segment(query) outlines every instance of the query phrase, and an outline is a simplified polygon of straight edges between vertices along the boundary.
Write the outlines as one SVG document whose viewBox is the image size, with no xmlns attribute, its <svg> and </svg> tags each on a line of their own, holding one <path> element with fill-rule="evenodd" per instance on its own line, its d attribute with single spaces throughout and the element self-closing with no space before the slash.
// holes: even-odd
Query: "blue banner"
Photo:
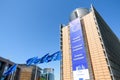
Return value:
<svg viewBox="0 0 120 80">
<path fill-rule="evenodd" d="M 88 65 L 86 57 L 86 53 L 84 41 L 83 37 L 82 30 L 81 26 L 80 21 L 79 19 L 76 19 L 69 23 L 70 25 L 70 35 L 71 49 L 72 60 L 72 64 L 73 76 L 74 80 L 83 80 L 81 79 L 85 80 L 83 79 L 89 79 Z"/>
</svg>

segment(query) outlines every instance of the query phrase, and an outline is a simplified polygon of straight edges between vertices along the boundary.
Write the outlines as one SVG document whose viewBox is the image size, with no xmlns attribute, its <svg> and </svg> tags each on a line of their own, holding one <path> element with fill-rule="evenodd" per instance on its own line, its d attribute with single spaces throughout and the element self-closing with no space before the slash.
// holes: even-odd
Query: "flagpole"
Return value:
<svg viewBox="0 0 120 80">
<path fill-rule="evenodd" d="M 37 66 L 37 64 L 35 68 L 35 73 L 34 80 L 36 80 L 37 74 L 37 68 L 38 70 Z"/>
<path fill-rule="evenodd" d="M 14 80 L 14 78 L 17 68 L 16 70 L 17 66 L 17 65 L 13 68 L 15 68 L 14 71 L 13 70 L 10 78 L 10 80 Z"/>
<path fill-rule="evenodd" d="M 15 72 L 13 72 L 12 80 L 14 80 L 15 75 L 16 73 L 16 69 Z"/>
<path fill-rule="evenodd" d="M 10 79 L 11 80 L 12 80 L 13 74 L 12 72 Z"/>
<path fill-rule="evenodd" d="M 47 73 L 47 80 L 48 80 L 48 71 Z"/>
</svg>

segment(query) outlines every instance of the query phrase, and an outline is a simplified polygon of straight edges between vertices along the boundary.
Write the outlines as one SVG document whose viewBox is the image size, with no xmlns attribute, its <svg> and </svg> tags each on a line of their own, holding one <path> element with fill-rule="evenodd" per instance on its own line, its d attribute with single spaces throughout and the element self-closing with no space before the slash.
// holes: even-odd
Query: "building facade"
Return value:
<svg viewBox="0 0 120 80">
<path fill-rule="evenodd" d="M 100 15 L 95 9 L 92 5 L 90 9 L 91 10 L 84 8 L 78 8 L 72 12 L 72 13 L 70 16 L 70 21 L 67 26 L 61 25 L 61 32 L 60 30 L 61 36 L 61 48 L 63 55 L 62 53 L 61 68 L 61 80 L 120 80 L 120 63 L 119 65 L 120 59 L 120 44 L 119 40 L 106 23 Z"/>
<path fill-rule="evenodd" d="M 4 78 L 3 74 L 7 69 L 8 71 L 8 67 L 9 69 L 12 65 L 16 64 L 15 63 L 7 59 L 0 57 L 0 80 L 4 80 L 2 79 L 7 80 L 40 80 L 41 75 L 41 71 L 42 69 L 38 67 L 33 65 L 29 66 L 26 66 L 26 64 L 18 64 L 17 68 L 15 72 L 5 77 Z"/>
<path fill-rule="evenodd" d="M 45 79 L 46 80 L 54 80 L 54 69 L 52 68 L 44 68 L 43 71 L 43 75 Z"/>
<path fill-rule="evenodd" d="M 41 71 L 42 69 L 34 65 L 28 66 L 25 65 L 27 64 L 19 64 L 20 68 L 21 68 L 20 73 L 20 75 L 19 80 L 40 80 L 41 75 Z"/>
<path fill-rule="evenodd" d="M 4 76 L 3 75 L 4 72 L 10 67 L 15 64 L 16 63 L 14 63 L 11 61 L 7 59 L 0 57 L 0 80 L 2 80 Z M 14 79 L 15 80 L 19 80 L 20 69 L 19 65 L 14 73 L 10 75 L 5 77 L 4 79 L 7 80 Z"/>
</svg>

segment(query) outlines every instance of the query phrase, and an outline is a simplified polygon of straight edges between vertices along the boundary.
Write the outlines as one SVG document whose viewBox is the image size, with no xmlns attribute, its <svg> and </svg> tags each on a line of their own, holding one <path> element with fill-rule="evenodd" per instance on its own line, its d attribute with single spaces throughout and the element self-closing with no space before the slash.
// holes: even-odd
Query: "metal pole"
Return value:
<svg viewBox="0 0 120 80">
<path fill-rule="evenodd" d="M 11 80 L 15 80 L 14 79 L 16 73 L 16 69 L 14 73 L 13 71 L 13 76 L 12 77 L 13 79 Z"/>
<path fill-rule="evenodd" d="M 12 73 L 10 80 L 14 80 L 15 74 L 16 74 L 16 70 L 13 72 Z"/>
<path fill-rule="evenodd" d="M 38 69 L 36 65 L 35 69 L 35 73 L 34 80 L 36 80 L 37 74 L 37 69 Z"/>
<path fill-rule="evenodd" d="M 12 80 L 13 74 L 12 72 L 10 79 L 11 80 Z"/>
<path fill-rule="evenodd" d="M 47 80 L 48 80 L 48 71 L 47 73 Z"/>
</svg>

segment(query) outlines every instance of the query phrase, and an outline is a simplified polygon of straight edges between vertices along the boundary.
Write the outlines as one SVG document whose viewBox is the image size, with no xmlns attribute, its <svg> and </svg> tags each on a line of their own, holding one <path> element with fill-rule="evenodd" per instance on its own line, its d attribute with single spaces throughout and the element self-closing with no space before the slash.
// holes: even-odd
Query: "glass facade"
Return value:
<svg viewBox="0 0 120 80">
<path fill-rule="evenodd" d="M 54 69 L 50 68 L 45 68 L 43 71 L 43 75 L 46 80 L 54 80 Z"/>
</svg>

